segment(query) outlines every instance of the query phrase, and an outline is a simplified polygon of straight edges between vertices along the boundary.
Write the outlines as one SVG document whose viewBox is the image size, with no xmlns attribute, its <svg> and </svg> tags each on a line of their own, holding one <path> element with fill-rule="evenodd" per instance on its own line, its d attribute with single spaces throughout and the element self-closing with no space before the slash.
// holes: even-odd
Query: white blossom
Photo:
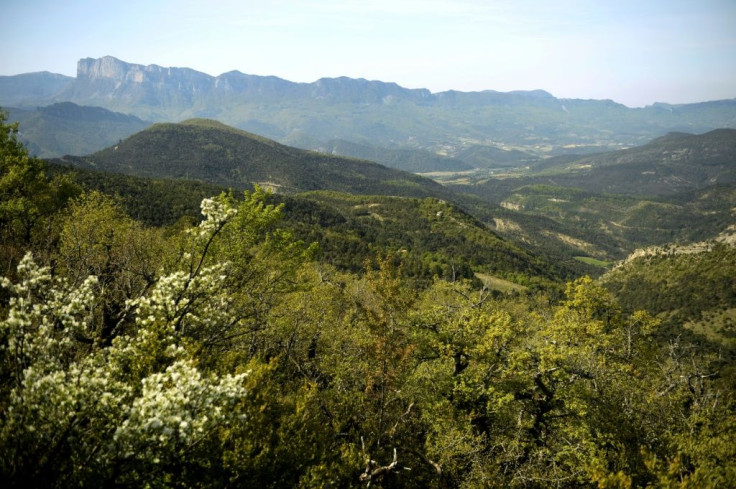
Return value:
<svg viewBox="0 0 736 489">
<path fill-rule="evenodd" d="M 194 332 L 227 324 L 229 299 L 222 287 L 223 277 L 227 275 L 228 264 L 205 265 L 195 275 L 188 271 L 178 271 L 162 276 L 145 296 L 127 303 L 135 314 L 135 327 L 113 339 L 112 346 L 80 343 L 79 338 L 93 339 L 96 277 L 88 277 L 79 287 L 53 277 L 48 267 L 40 267 L 29 253 L 19 263 L 17 284 L 3 277 L 0 284 L 10 292 L 7 315 L 0 323 L 0 358 L 13 377 L 4 405 L 4 422 L 0 427 L 0 456 L 42 460 L 62 440 L 90 466 L 80 466 L 77 470 L 91 470 L 91 465 L 112 463 L 118 456 L 136 458 L 146 463 L 179 457 L 217 427 L 244 420 L 241 407 L 246 395 L 245 374 L 220 376 L 201 373 L 184 341 L 183 330 Z M 203 202 L 203 210 L 209 223 L 201 226 L 201 232 L 210 232 L 235 212 L 218 199 Z"/>
</svg>

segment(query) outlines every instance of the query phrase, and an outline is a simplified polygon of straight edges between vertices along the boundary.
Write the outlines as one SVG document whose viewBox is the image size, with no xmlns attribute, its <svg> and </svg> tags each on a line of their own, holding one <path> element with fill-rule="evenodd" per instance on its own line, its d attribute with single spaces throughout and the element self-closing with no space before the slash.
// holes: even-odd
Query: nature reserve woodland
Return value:
<svg viewBox="0 0 736 489">
<path fill-rule="evenodd" d="M 721 295 L 712 311 L 733 303 L 734 248 L 726 243 L 713 248 L 719 257 L 709 268 L 695 255 L 654 256 L 597 279 L 575 274 L 565 282 L 537 262 L 504 271 L 504 263 L 521 263 L 523 252 L 504 251 L 495 270 L 519 286 L 501 292 L 482 285 L 457 243 L 418 255 L 409 248 L 369 246 L 359 239 L 373 228 L 355 227 L 319 211 L 331 198 L 359 206 L 372 221 L 370 204 L 330 193 L 321 202 L 280 200 L 259 186 L 245 192 L 220 192 L 203 197 L 197 220 L 169 204 L 178 196 L 195 194 L 201 186 L 177 192 L 176 182 L 145 183 L 165 197 L 155 200 L 142 182 L 97 174 L 97 189 L 71 172 L 55 171 L 28 153 L 17 137 L 18 127 L 3 119 L 0 134 L 0 265 L 3 271 L 0 294 L 0 475 L 3 487 L 208 487 L 625 488 L 630 487 L 719 488 L 736 487 L 736 375 L 732 337 L 720 341 L 683 325 L 704 310 L 699 304 L 672 305 L 663 291 L 699 280 Z M 156 225 L 132 217 L 124 203 L 135 185 L 155 214 L 174 217 Z M 434 221 L 436 237 L 451 209 L 434 200 L 405 200 Z M 362 257 L 359 265 L 347 263 L 330 243 L 349 245 Z M 669 283 L 631 293 L 631 286 L 667 276 Z M 310 229 L 292 222 L 291 213 L 316 216 Z M 465 223 L 468 242 L 481 232 Z M 325 250 L 309 239 L 311 232 L 327 244 Z M 382 205 L 400 205 L 402 201 L 375 200 Z"/>
</svg>

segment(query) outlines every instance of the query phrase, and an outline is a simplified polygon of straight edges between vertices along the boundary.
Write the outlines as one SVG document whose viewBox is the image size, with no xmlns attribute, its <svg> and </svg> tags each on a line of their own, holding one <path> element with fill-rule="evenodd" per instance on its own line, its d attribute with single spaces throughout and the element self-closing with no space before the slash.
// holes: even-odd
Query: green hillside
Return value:
<svg viewBox="0 0 736 489">
<path fill-rule="evenodd" d="M 694 242 L 710 238 L 733 223 L 732 209 L 736 204 L 736 186 L 715 186 L 708 189 L 681 195 L 676 199 L 649 199 L 613 194 L 598 194 L 577 189 L 539 185 L 529 185 L 515 189 L 500 205 L 514 212 L 508 217 L 519 222 L 525 222 L 524 216 L 532 215 L 546 217 L 565 226 L 570 234 L 570 239 L 543 231 L 551 239 L 567 241 L 577 247 L 581 254 L 588 254 L 609 260 L 621 259 L 636 248 L 673 242 Z"/>
<path fill-rule="evenodd" d="M 628 194 L 641 196 L 662 195 L 671 195 L 720 184 L 730 184 L 736 182 L 736 129 L 719 129 L 699 135 L 676 133 L 656 139 L 645 145 L 623 150 L 586 156 L 568 161 L 553 160 L 554 164 L 538 164 L 535 168 L 539 174 L 534 177 L 539 181 L 545 181 L 560 186 L 583 188 L 590 191 Z"/>
<path fill-rule="evenodd" d="M 58 164 L 138 176 L 194 180 L 229 188 L 249 188 L 255 183 L 281 194 L 293 194 L 306 191 L 329 190 L 366 195 L 383 195 L 420 198 L 431 197 L 457 203 L 477 216 L 484 216 L 483 221 L 491 230 L 496 226 L 493 217 L 505 209 L 486 205 L 472 198 L 455 193 L 431 180 L 366 161 L 332 156 L 297 149 L 208 120 L 195 120 L 180 124 L 157 124 L 105 150 L 86 157 L 67 157 L 53 161 Z M 595 274 L 595 268 L 576 263 L 573 259 L 580 252 L 565 242 L 556 248 L 548 246 L 548 239 L 540 234 L 541 239 L 527 239 L 526 253 L 545 254 L 547 262 L 558 261 L 560 272 L 551 272 L 567 276 L 586 272 Z M 362 258 L 356 256 L 350 259 L 350 267 L 360 266 Z M 450 268 L 450 259 L 444 257 L 442 267 Z M 147 214 L 135 211 L 135 215 L 142 218 Z M 552 225 L 557 226 L 549 220 L 542 227 Z M 507 235 L 514 241 L 519 236 Z M 167 208 L 162 215 L 171 214 Z"/>
<path fill-rule="evenodd" d="M 227 191 L 226 187 L 190 180 L 156 179 L 75 167 L 71 165 L 48 162 L 47 173 L 51 179 L 67 178 L 79 187 L 79 191 L 98 191 L 115 198 L 128 215 L 147 226 L 159 227 L 173 225 L 178 221 L 195 222 L 201 218 L 200 202 L 205 198 Z"/>
<path fill-rule="evenodd" d="M 613 293 L 622 307 L 629 311 L 645 309 L 659 317 L 671 330 L 684 331 L 683 326 L 692 333 L 725 349 L 731 357 L 736 358 L 736 324 L 734 320 L 736 309 L 736 228 L 732 227 L 716 240 L 685 246 L 669 246 L 640 250 L 601 278 L 602 284 Z"/>
<path fill-rule="evenodd" d="M 732 223 L 731 209 L 736 205 L 736 194 L 731 181 L 736 130 L 715 131 L 702 136 L 672 135 L 639 148 L 585 158 L 588 163 L 567 163 L 566 169 L 545 168 L 543 174 L 504 178 L 491 178 L 473 185 L 453 185 L 455 192 L 427 179 L 369 162 L 296 149 L 213 121 L 198 119 L 179 124 L 157 124 L 107 149 L 84 158 L 67 158 L 62 163 L 131 175 L 194 180 L 239 189 L 257 184 L 283 194 L 328 190 L 366 195 L 389 195 L 420 198 L 432 197 L 458 203 L 496 232 L 526 247 L 528 252 L 545 255 L 562 263 L 567 270 L 576 269 L 574 259 L 588 264 L 576 270 L 599 274 L 604 269 L 597 265 L 621 259 L 636 248 L 673 242 L 687 243 L 708 239 Z M 622 186 L 642 175 L 641 168 L 632 169 L 632 165 L 660 165 L 672 177 L 663 181 L 674 183 L 662 191 L 669 195 L 657 197 L 655 192 L 645 197 L 601 192 L 597 172 L 607 172 Z M 467 196 L 461 192 L 470 192 L 480 199 Z"/>
<path fill-rule="evenodd" d="M 402 258 L 407 274 L 428 281 L 435 275 L 448 280 L 473 278 L 479 273 L 508 279 L 521 284 L 544 283 L 574 276 L 576 269 L 540 256 L 536 256 L 514 242 L 500 238 L 494 231 L 450 202 L 433 198 L 417 199 L 377 196 L 360 196 L 329 192 L 314 192 L 300 195 L 286 201 L 285 215 L 300 237 L 308 242 L 318 242 L 324 256 L 329 262 L 353 271 L 359 271 L 367 258 L 376 253 L 398 253 Z"/>
<path fill-rule="evenodd" d="M 364 269 L 366 262 L 378 256 L 398 254 L 404 263 L 404 270 L 407 275 L 426 283 L 435 275 L 448 279 L 473 279 L 478 275 L 505 278 L 520 284 L 549 285 L 555 281 L 579 275 L 585 268 L 535 255 L 512 241 L 502 239 L 490 228 L 449 202 L 432 198 L 416 198 L 381 196 L 363 196 L 334 192 L 320 191 L 287 196 L 275 194 L 269 196 L 269 202 L 284 205 L 284 226 L 292 231 L 299 240 L 318 243 L 320 260 L 344 270 L 359 272 Z M 188 180 L 160 180 L 51 164 L 48 171 L 51 176 L 67 175 L 84 189 L 97 190 L 116 197 L 130 216 L 150 226 L 171 225 L 182 219 L 192 223 L 200 218 L 199 202 L 204 198 L 227 191 L 225 187 Z"/>
<path fill-rule="evenodd" d="M 157 124 L 128 138 L 109 148 L 81 159 L 68 159 L 66 163 L 107 171 L 159 178 L 194 179 L 238 189 L 248 188 L 255 184 L 276 190 L 279 194 L 313 190 L 334 190 L 366 194 L 400 195 L 421 197 L 450 195 L 448 191 L 433 181 L 371 162 L 322 154 L 285 146 L 268 139 L 229 127 L 211 120 L 196 119 L 179 124 Z"/>
<path fill-rule="evenodd" d="M 673 134 L 637 148 L 581 157 L 557 157 L 520 172 L 497 175 L 463 175 L 447 186 L 457 191 L 473 194 L 481 201 L 500 206 L 503 210 L 485 211 L 485 222 L 496 223 L 499 233 L 534 244 L 543 249 L 554 248 L 607 262 L 622 259 L 637 248 L 674 242 L 687 243 L 710 239 L 734 223 L 732 210 L 736 205 L 736 130 L 722 129 L 701 135 Z"/>
</svg>

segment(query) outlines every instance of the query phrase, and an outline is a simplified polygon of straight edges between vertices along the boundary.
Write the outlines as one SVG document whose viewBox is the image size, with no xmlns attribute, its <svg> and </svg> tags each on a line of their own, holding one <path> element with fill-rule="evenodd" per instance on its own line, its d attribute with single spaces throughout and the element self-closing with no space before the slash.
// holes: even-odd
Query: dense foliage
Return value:
<svg viewBox="0 0 736 489">
<path fill-rule="evenodd" d="M 525 286 L 567 279 L 585 273 L 585 267 L 572 259 L 562 260 L 534 253 L 509 240 L 500 239 L 495 232 L 451 202 L 428 197 L 423 199 L 381 196 L 362 196 L 343 193 L 321 191 L 288 196 L 272 194 L 268 197 L 269 203 L 284 204 L 282 225 L 292 231 L 297 239 L 320 243 L 319 259 L 342 270 L 357 272 L 363 270 L 365 261 L 378 254 L 400 251 L 403 256 L 404 274 L 428 282 L 435 275 L 447 278 L 473 278 L 476 273 L 492 274 Z M 225 191 L 223 187 L 196 181 L 152 179 L 83 169 L 50 163 L 46 172 L 53 177 L 66 176 L 86 190 L 96 190 L 116 197 L 128 215 L 148 226 L 172 225 L 178 221 L 194 223 L 199 215 L 199 204 L 203 198 Z"/>
<path fill-rule="evenodd" d="M 115 197 L 128 215 L 146 225 L 156 227 L 172 225 L 183 218 L 193 223 L 200 218 L 200 202 L 205 198 L 226 191 L 225 187 L 192 180 L 175 180 L 153 179 L 115 173 L 110 173 L 78 168 L 67 164 L 62 164 L 60 159 L 46 164 L 46 173 L 52 178 L 67 178 L 87 191 L 97 191 Z"/>
<path fill-rule="evenodd" d="M 683 325 L 690 330 L 701 334 L 699 341 L 714 341 L 717 348 L 723 351 L 723 356 L 731 360 L 736 359 L 736 322 L 736 279 L 733 268 L 736 258 L 733 235 L 725 234 L 722 240 L 700 243 L 688 246 L 656 248 L 640 256 L 635 256 L 604 276 L 603 285 L 615 295 L 623 308 L 630 311 L 646 307 L 653 314 L 658 316 L 666 326 L 681 333 Z"/>
<path fill-rule="evenodd" d="M 260 187 L 238 199 L 226 194 L 202 200 L 200 223 L 150 228 L 129 217 L 115 199 L 94 191 L 63 200 L 38 161 L 27 158 L 8 127 L 1 175 L 31 175 L 35 191 L 16 205 L 27 213 L 7 214 L 3 226 L 9 249 L 25 251 L 3 283 L 0 335 L 0 476 L 4 487 L 359 487 L 726 487 L 736 482 L 736 418 L 733 379 L 723 375 L 719 356 L 676 337 L 662 338 L 659 321 L 644 311 L 624 312 L 604 288 L 586 277 L 568 283 L 560 302 L 539 290 L 512 296 L 497 295 L 466 280 L 436 278 L 425 285 L 406 276 L 402 251 L 373 255 L 360 272 L 346 272 L 316 260 L 316 248 L 299 240 L 281 225 L 284 205 L 272 203 Z M 54 195 L 56 205 L 40 213 L 49 233 L 12 233 L 5 225 L 23 225 L 25 215 Z M 429 200 L 415 203 L 438 219 L 439 202 Z M 14 202 L 14 194 L 4 193 L 2 203 Z M 435 222 L 440 236 L 446 222 Z"/>
</svg>

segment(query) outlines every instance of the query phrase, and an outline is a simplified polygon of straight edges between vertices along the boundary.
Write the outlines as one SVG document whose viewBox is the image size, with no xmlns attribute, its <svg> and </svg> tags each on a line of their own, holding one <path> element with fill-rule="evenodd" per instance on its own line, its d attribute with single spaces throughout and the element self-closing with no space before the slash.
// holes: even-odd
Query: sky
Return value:
<svg viewBox="0 0 736 489">
<path fill-rule="evenodd" d="M 545 90 L 560 98 L 609 99 L 636 108 L 657 102 L 688 103 L 736 97 L 736 0 L 277 0 L 159 0 L 0 0 L 0 40 L 4 48 L 0 58 L 0 76 L 43 71 L 75 76 L 77 60 L 109 55 L 130 63 L 191 68 L 214 76 L 233 70 L 255 75 L 273 75 L 296 82 L 311 82 L 323 77 L 344 76 L 397 83 L 408 88 L 426 88 L 433 92 L 449 90 L 472 91 Z"/>
</svg>

